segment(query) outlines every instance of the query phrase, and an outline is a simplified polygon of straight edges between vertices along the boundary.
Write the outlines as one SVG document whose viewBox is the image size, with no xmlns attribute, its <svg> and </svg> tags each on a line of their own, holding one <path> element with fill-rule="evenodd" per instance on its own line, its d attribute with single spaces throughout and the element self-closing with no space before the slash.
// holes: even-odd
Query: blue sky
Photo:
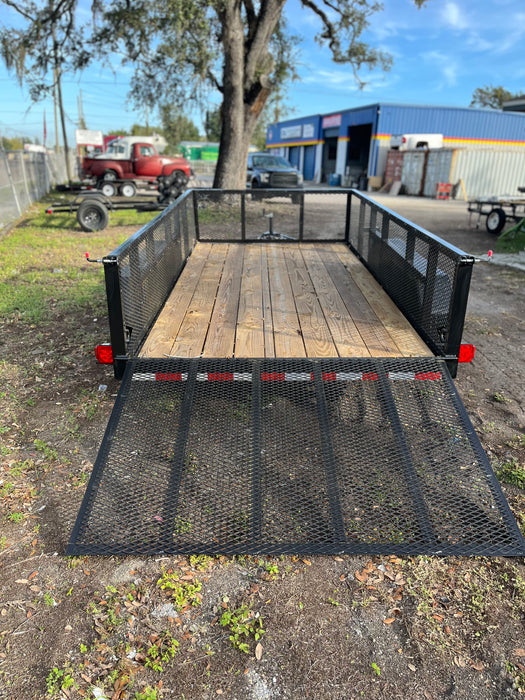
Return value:
<svg viewBox="0 0 525 700">
<path fill-rule="evenodd" d="M 393 56 L 394 64 L 390 72 L 362 70 L 360 77 L 368 84 L 360 91 L 349 67 L 331 63 L 329 50 L 314 43 L 313 37 L 320 24 L 311 11 L 301 9 L 298 0 L 289 0 L 285 10 L 292 29 L 303 38 L 298 67 L 301 80 L 292 84 L 288 92 L 287 103 L 293 117 L 328 112 L 381 101 L 409 104 L 468 106 L 474 89 L 487 84 L 502 85 L 512 92 L 525 92 L 525 63 L 523 59 L 523 47 L 525 43 L 525 0 L 428 0 L 420 11 L 408 0 L 384 0 L 385 10 L 374 16 L 364 39 Z M 95 64 L 79 76 L 65 75 L 63 88 L 69 135 L 72 140 L 77 118 L 77 97 L 81 89 L 87 127 L 110 133 L 112 129 L 127 128 L 134 122 L 144 123 L 145 115 L 133 109 L 126 101 L 131 68 L 121 66 L 116 58 L 114 72 Z M 46 110 L 48 144 L 54 143 L 53 105 L 50 101 L 32 105 L 25 88 L 21 88 L 1 64 L 0 69 L 0 133 L 7 136 L 23 135 L 42 138 L 43 111 Z M 0 5 L 0 21 L 10 24 L 12 10 Z M 200 125 L 201 114 L 195 111 L 191 116 Z M 217 96 L 210 95 L 210 108 L 217 102 Z M 155 123 L 155 115 L 150 115 L 150 123 Z"/>
</svg>

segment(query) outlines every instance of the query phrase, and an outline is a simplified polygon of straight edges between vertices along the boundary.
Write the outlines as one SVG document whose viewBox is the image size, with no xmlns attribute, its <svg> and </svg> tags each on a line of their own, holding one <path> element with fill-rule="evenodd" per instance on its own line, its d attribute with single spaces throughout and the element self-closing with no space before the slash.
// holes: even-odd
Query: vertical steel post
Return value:
<svg viewBox="0 0 525 700">
<path fill-rule="evenodd" d="M 450 308 L 449 330 L 445 350 L 447 355 L 450 355 L 456 358 L 447 361 L 448 366 L 451 376 L 455 378 L 457 371 L 458 357 L 464 326 L 468 297 L 474 259 L 469 256 L 461 259 L 458 263 Z"/>
<path fill-rule="evenodd" d="M 125 333 L 118 265 L 117 258 L 105 260 L 104 265 L 106 291 L 111 343 L 114 361 L 114 374 L 116 379 L 121 379 L 128 359 L 127 354 Z"/>
</svg>

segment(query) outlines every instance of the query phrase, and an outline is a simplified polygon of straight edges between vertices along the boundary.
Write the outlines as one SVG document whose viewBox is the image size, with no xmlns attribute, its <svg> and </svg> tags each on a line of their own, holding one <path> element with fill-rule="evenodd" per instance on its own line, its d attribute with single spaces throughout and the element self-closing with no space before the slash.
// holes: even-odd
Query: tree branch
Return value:
<svg viewBox="0 0 525 700">
<path fill-rule="evenodd" d="M 211 69 L 208 68 L 206 74 L 207 78 L 221 94 L 224 92 L 224 88 L 223 88 L 222 84 L 220 84 L 217 78 L 214 74 Z"/>
<path fill-rule="evenodd" d="M 251 39 L 246 48 L 244 87 L 247 92 L 257 76 L 257 71 L 260 70 L 269 55 L 268 50 L 268 45 L 281 16 L 286 0 L 262 0 L 256 26 Z"/>
<path fill-rule="evenodd" d="M 12 2 L 11 0 L 3 0 L 4 4 L 5 4 L 13 9 L 21 15 L 26 19 L 31 22 L 35 22 L 35 19 L 21 8 L 16 2 Z"/>
</svg>

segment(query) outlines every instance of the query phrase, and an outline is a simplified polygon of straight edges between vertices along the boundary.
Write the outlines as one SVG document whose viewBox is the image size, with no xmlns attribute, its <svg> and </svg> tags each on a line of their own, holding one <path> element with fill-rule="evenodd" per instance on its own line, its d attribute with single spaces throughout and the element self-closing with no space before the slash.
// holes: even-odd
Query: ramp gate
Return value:
<svg viewBox="0 0 525 700">
<path fill-rule="evenodd" d="M 525 555 L 525 544 L 455 388 L 444 360 L 434 359 L 196 359 L 130 359 L 66 554 L 273 554 L 300 553 L 508 555 Z"/>
</svg>

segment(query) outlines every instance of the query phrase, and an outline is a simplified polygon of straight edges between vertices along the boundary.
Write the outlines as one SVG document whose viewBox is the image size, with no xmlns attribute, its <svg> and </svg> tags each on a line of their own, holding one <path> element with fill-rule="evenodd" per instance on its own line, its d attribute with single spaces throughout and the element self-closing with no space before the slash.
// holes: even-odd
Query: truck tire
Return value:
<svg viewBox="0 0 525 700">
<path fill-rule="evenodd" d="M 112 197 L 116 195 L 117 189 L 115 185 L 112 181 L 108 180 L 109 181 L 102 181 L 102 182 L 99 188 L 103 195 L 107 197 Z"/>
<path fill-rule="evenodd" d="M 77 211 L 77 219 L 83 231 L 92 232 L 102 230 L 109 224 L 109 216 L 108 211 L 104 205 L 99 201 L 95 199 L 88 199 L 83 201 L 82 201 Z"/>
<path fill-rule="evenodd" d="M 175 170 L 169 175 L 165 176 L 161 176 L 157 179 L 159 183 L 158 187 L 159 195 L 158 201 L 162 204 L 166 204 L 175 200 L 186 188 L 189 178 L 185 173 L 179 170 Z"/>
<path fill-rule="evenodd" d="M 504 210 L 500 208 L 496 208 L 491 211 L 487 216 L 486 221 L 486 228 L 489 233 L 497 235 L 501 232 L 505 225 L 506 217 Z"/>
<path fill-rule="evenodd" d="M 106 181 L 114 181 L 118 179 L 118 175 L 116 171 L 109 169 L 104 172 L 102 176 L 102 179 Z"/>
<path fill-rule="evenodd" d="M 120 186 L 119 191 L 120 195 L 127 198 L 131 198 L 135 196 L 137 189 L 133 182 L 126 182 Z"/>
</svg>

